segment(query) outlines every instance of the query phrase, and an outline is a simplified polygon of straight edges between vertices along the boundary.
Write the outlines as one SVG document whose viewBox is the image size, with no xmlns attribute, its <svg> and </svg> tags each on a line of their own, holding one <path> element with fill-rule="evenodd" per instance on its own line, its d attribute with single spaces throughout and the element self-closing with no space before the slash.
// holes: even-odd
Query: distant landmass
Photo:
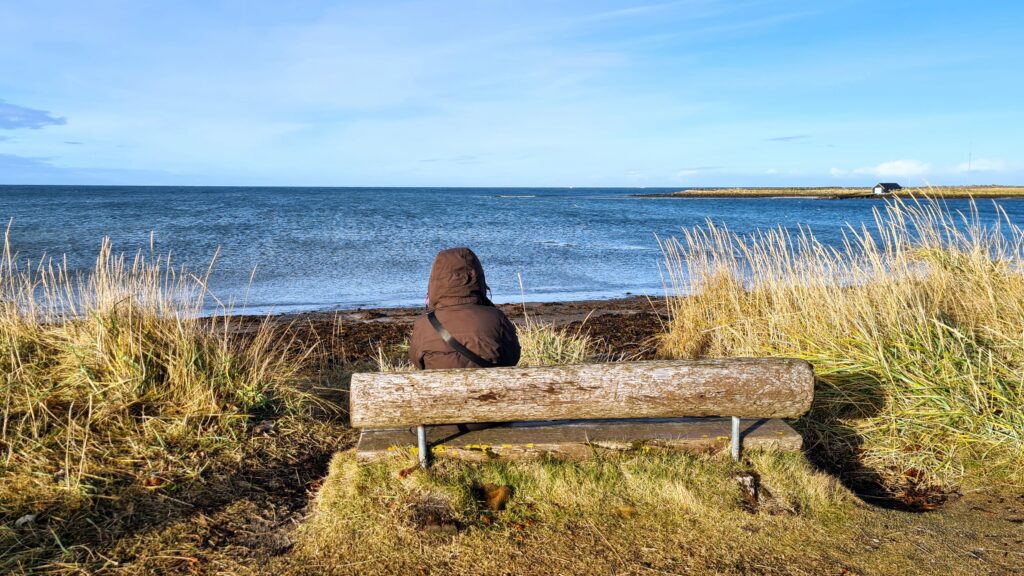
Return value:
<svg viewBox="0 0 1024 576">
<path fill-rule="evenodd" d="M 713 198 L 752 197 L 791 197 L 833 199 L 923 196 L 946 198 L 997 198 L 1024 197 L 1024 186 L 988 185 L 973 185 L 971 186 L 942 186 L 907 188 L 881 194 L 874 193 L 872 187 L 747 187 L 695 188 L 666 193 L 652 193 L 634 194 L 635 197 L 656 198 L 692 198 L 696 197 Z"/>
</svg>

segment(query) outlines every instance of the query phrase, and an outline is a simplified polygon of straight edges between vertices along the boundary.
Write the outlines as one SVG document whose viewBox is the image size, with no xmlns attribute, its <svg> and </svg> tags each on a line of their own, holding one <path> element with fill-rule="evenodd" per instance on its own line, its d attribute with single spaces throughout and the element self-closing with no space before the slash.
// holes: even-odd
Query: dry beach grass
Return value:
<svg viewBox="0 0 1024 576">
<path fill-rule="evenodd" d="M 263 323 L 239 337 L 227 311 L 202 320 L 198 316 L 204 297 L 204 279 L 172 267 L 168 258 L 138 256 L 132 260 L 114 254 L 105 242 L 91 275 L 72 277 L 61 262 L 20 263 L 6 240 L 0 269 L 0 501 L 0 572 L 75 559 L 74 546 L 82 544 L 82 532 L 117 531 L 117 515 L 131 514 L 132 498 L 149 493 L 166 493 L 181 485 L 200 482 L 213 468 L 240 460 L 254 415 L 297 415 L 305 406 L 307 397 L 293 386 L 306 357 L 290 350 L 289 341 Z M 29 529 L 37 523 L 47 528 L 42 534 Z"/>
<path fill-rule="evenodd" d="M 824 247 L 808 229 L 793 234 L 780 229 L 742 238 L 710 222 L 664 243 L 669 273 L 676 296 L 670 303 L 673 318 L 662 340 L 661 352 L 672 357 L 735 356 L 787 356 L 805 358 L 814 365 L 819 379 L 813 411 L 799 422 L 807 440 L 826 463 L 851 463 L 898 486 L 948 486 L 996 481 L 1021 484 L 1024 470 L 1024 234 L 1005 219 L 994 227 L 983 225 L 975 211 L 954 214 L 934 199 L 892 200 L 876 213 L 876 229 L 849 229 L 844 247 Z"/>
</svg>

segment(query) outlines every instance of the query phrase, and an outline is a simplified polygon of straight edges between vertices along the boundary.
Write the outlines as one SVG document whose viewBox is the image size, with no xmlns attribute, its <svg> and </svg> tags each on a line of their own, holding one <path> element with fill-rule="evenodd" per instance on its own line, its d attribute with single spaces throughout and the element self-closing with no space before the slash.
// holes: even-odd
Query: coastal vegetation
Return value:
<svg viewBox="0 0 1024 576">
<path fill-rule="evenodd" d="M 671 321 L 660 345 L 663 355 L 681 358 L 736 356 L 782 356 L 804 358 L 814 365 L 818 379 L 814 407 L 798 424 L 818 460 L 845 473 L 881 476 L 885 484 L 916 490 L 928 486 L 951 487 L 999 481 L 1020 485 L 1024 474 L 1024 234 L 1004 217 L 1000 223 L 982 223 L 973 203 L 967 213 L 954 213 L 934 199 L 892 200 L 876 211 L 875 227 L 847 230 L 845 243 L 837 248 L 821 244 L 810 230 L 770 230 L 744 237 L 710 222 L 663 243 L 674 296 L 670 301 Z"/>
<path fill-rule="evenodd" d="M 6 236 L 0 271 L 0 556 L 0 573 L 73 559 L 105 530 L 116 531 L 151 495 L 172 493 L 180 487 L 209 480 L 210 475 L 236 466 L 244 457 L 253 426 L 263 418 L 284 416 L 297 417 L 309 406 L 308 398 L 294 383 L 310 352 L 296 351 L 288 337 L 262 322 L 241 332 L 226 308 L 211 317 L 199 318 L 205 298 L 205 278 L 173 267 L 169 257 L 115 255 L 105 241 L 91 274 L 74 278 L 61 262 L 20 263 Z"/>
</svg>

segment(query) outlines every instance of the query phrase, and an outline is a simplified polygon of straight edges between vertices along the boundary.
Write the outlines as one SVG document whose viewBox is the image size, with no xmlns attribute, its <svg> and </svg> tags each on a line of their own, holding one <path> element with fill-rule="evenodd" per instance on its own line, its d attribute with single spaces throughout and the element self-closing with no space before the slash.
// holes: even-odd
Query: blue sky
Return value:
<svg viewBox="0 0 1024 576">
<path fill-rule="evenodd" d="M 715 1 L 639 2 L 586 1 L 274 2 L 36 2 L 0 0 L 0 183 L 387 186 L 591 186 L 860 185 L 891 179 L 907 184 L 1024 183 L 1024 33 L 1024 5 L 1016 2 Z"/>
</svg>

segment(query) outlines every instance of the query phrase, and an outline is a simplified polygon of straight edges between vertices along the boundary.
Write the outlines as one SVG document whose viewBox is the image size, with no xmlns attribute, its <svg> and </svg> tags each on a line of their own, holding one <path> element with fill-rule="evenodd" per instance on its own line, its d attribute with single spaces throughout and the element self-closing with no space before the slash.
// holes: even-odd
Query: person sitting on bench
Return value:
<svg viewBox="0 0 1024 576">
<path fill-rule="evenodd" d="M 428 313 L 417 318 L 414 325 L 409 352 L 411 363 L 419 369 L 487 368 L 501 366 L 515 366 L 519 361 L 521 351 L 514 324 L 488 299 L 483 268 L 478 258 L 469 248 L 462 247 L 443 250 L 435 257 L 428 284 L 427 303 Z"/>
</svg>

